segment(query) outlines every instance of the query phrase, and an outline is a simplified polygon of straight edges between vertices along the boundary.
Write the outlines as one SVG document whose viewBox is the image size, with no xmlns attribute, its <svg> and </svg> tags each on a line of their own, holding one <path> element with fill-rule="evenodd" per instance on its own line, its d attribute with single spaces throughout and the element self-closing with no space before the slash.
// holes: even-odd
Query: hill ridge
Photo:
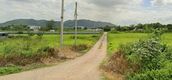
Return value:
<svg viewBox="0 0 172 80">
<path fill-rule="evenodd" d="M 4 26 L 13 25 L 21 25 L 19 24 L 34 26 L 38 26 L 45 27 L 47 22 L 51 20 L 43 20 L 29 19 L 14 19 L 16 20 L 12 20 L 2 23 L 0 23 L 0 27 Z M 110 26 L 111 26 L 115 25 L 109 22 L 97 21 L 96 21 L 85 19 L 81 19 L 79 20 L 78 21 L 78 26 L 81 26 L 89 28 L 99 27 L 103 27 L 107 25 Z M 74 20 L 68 20 L 64 22 L 65 27 L 73 27 L 74 25 Z M 60 26 L 60 21 L 55 21 L 55 25 L 58 26 Z"/>
</svg>

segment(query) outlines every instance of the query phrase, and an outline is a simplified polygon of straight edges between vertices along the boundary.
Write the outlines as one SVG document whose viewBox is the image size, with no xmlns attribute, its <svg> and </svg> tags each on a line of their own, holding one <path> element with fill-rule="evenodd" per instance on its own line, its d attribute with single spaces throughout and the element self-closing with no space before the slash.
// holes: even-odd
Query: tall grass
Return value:
<svg viewBox="0 0 172 80">
<path fill-rule="evenodd" d="M 109 41 L 108 51 L 111 53 L 109 53 L 111 56 L 109 60 L 106 64 L 105 62 L 105 70 L 112 72 L 117 73 L 117 71 L 124 70 L 124 72 L 122 72 L 122 75 L 126 76 L 126 80 L 170 80 L 172 79 L 171 74 L 172 76 L 172 41 L 171 43 L 172 40 L 171 35 L 172 37 L 172 33 L 166 33 L 161 36 L 162 37 L 155 36 L 151 36 L 147 34 L 143 33 L 121 33 L 117 34 L 111 33 L 109 35 Z M 120 44 L 124 44 L 120 47 L 116 47 L 118 46 L 122 45 Z M 112 52 L 113 51 L 116 53 L 112 54 Z M 125 68 L 123 70 L 123 67 L 127 67 Z"/>
<path fill-rule="evenodd" d="M 37 50 L 42 48 L 49 47 L 54 47 L 58 48 L 59 46 L 59 36 L 57 35 L 45 35 L 41 37 L 39 36 L 31 36 L 23 35 L 19 37 L 15 37 L 4 39 L 2 40 L 1 38 L 0 43 L 0 54 L 2 55 L 19 54 L 25 53 L 28 54 L 32 54 L 37 52 Z M 78 37 L 77 44 L 79 45 L 83 44 L 91 46 L 94 45 L 94 44 L 98 39 L 100 35 L 98 34 L 97 33 L 96 37 L 93 37 L 93 35 L 78 35 Z M 64 38 L 64 45 L 67 46 L 72 46 L 74 43 L 74 39 L 71 37 L 74 35 L 65 35 Z"/>
<path fill-rule="evenodd" d="M 51 58 L 58 60 L 62 58 L 58 55 L 59 51 L 59 35 L 45 35 L 41 36 L 35 35 L 15 35 L 17 36 L 12 36 L 8 38 L 2 39 L 0 39 L 0 75 L 8 74 L 18 72 L 23 71 L 23 69 L 22 67 L 29 65 L 36 64 L 45 64 L 41 61 L 44 59 Z M 100 34 L 90 34 L 88 35 L 78 35 L 77 46 L 77 51 L 83 51 L 87 50 L 93 46 L 99 38 Z M 74 43 L 73 35 L 65 35 L 64 38 L 64 47 L 72 47 Z M 66 59 L 64 56 L 63 59 Z"/>
<path fill-rule="evenodd" d="M 109 33 L 108 36 L 108 55 L 112 55 L 117 49 L 121 44 L 126 44 L 130 42 L 134 42 L 139 40 L 140 39 L 146 39 L 147 38 L 149 34 L 143 33 Z M 168 44 L 166 45 L 172 47 L 172 36 L 171 38 L 172 34 L 172 33 L 164 33 L 161 38 L 162 39 L 161 43 Z"/>
<path fill-rule="evenodd" d="M 140 39 L 144 39 L 147 35 L 148 34 L 140 33 L 109 33 L 108 36 L 108 51 L 109 55 L 113 55 L 111 54 L 116 51 L 118 47 L 122 44 L 125 44 L 129 42 L 133 42 L 139 40 Z"/>
</svg>

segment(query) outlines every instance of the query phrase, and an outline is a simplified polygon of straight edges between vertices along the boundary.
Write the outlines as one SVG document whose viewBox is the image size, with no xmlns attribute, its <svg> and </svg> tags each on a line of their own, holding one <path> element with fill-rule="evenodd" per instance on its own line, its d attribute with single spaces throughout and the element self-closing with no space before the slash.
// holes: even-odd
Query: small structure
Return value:
<svg viewBox="0 0 172 80">
<path fill-rule="evenodd" d="M 55 32 L 55 30 L 50 30 L 50 32 Z"/>
<path fill-rule="evenodd" d="M 6 32 L 0 32 L 0 39 L 8 37 L 8 33 Z"/>
<path fill-rule="evenodd" d="M 30 26 L 30 29 L 34 31 L 34 32 L 38 32 L 41 28 L 40 26 Z"/>
<path fill-rule="evenodd" d="M 82 29 L 82 30 L 86 28 L 83 26 L 78 26 L 78 29 Z"/>
<path fill-rule="evenodd" d="M 87 29 L 87 31 L 96 32 L 100 32 L 104 30 L 97 28 L 93 28 L 91 29 Z"/>
</svg>

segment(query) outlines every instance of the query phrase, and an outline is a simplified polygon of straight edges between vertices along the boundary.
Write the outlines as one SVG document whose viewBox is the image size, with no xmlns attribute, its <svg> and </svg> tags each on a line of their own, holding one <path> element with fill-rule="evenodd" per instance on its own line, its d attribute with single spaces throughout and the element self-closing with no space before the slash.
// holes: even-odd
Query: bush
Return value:
<svg viewBox="0 0 172 80">
<path fill-rule="evenodd" d="M 125 74 L 126 71 L 130 71 L 128 69 L 128 64 L 129 64 L 127 60 L 125 58 L 124 53 L 123 55 L 121 51 L 117 51 L 119 52 L 113 53 L 115 54 L 111 56 L 109 60 L 107 60 L 107 62 L 100 67 L 106 72 L 109 72 L 114 74 L 117 73 L 121 74 Z"/>
<path fill-rule="evenodd" d="M 21 55 L 28 56 L 32 55 L 33 51 L 31 41 L 33 41 L 29 38 L 25 38 L 27 39 L 24 39 L 19 42 L 18 41 L 16 46 L 16 44 L 10 44 L 6 42 L 5 41 L 4 45 L 2 49 L 3 49 L 4 56 L 9 57 L 7 56 L 16 55 Z"/>
<path fill-rule="evenodd" d="M 74 46 L 73 45 L 72 50 L 77 51 L 83 51 L 89 49 L 87 48 L 91 48 L 89 46 L 85 44 L 81 44 L 81 45 Z"/>
<path fill-rule="evenodd" d="M 1 74 L 5 75 L 3 74 L 9 74 L 19 72 L 22 70 L 20 67 L 16 66 L 9 66 L 5 67 L 0 67 L 0 74 L 3 75 Z"/>
<path fill-rule="evenodd" d="M 170 48 L 168 49 L 167 50 L 165 55 L 165 59 L 171 61 L 172 63 L 172 49 Z"/>
<path fill-rule="evenodd" d="M 106 32 L 107 32 L 111 31 L 111 27 L 110 26 L 106 26 L 102 29 Z"/>
<path fill-rule="evenodd" d="M 37 35 L 37 39 L 41 40 L 44 34 L 42 33 L 38 33 Z"/>
<path fill-rule="evenodd" d="M 126 57 L 129 63 L 131 70 L 133 67 L 131 66 L 138 65 L 139 65 L 139 67 L 137 71 L 133 73 L 132 70 L 126 78 L 128 80 L 172 80 L 172 54 L 171 49 L 170 49 L 165 45 L 161 44 L 160 38 L 161 34 L 162 33 L 156 32 L 154 32 L 154 33 L 149 39 L 145 40 L 141 40 L 137 42 L 128 44 L 129 45 L 122 45 L 120 48 L 120 49 Z"/>
<path fill-rule="evenodd" d="M 38 49 L 37 53 L 41 53 L 38 55 L 43 55 L 46 56 L 44 55 L 55 57 L 57 57 L 59 50 L 57 50 L 54 48 L 49 47 L 47 46 L 48 47 L 43 47 L 39 49 Z"/>
<path fill-rule="evenodd" d="M 151 38 L 147 40 L 141 40 L 138 42 L 133 43 L 133 44 L 121 46 L 120 50 L 121 48 L 123 52 L 126 56 L 129 62 L 136 64 L 139 64 L 142 70 L 142 71 L 149 70 L 153 70 L 151 69 L 155 70 L 160 68 L 160 58 L 159 58 L 162 53 L 163 55 L 163 53 L 165 50 L 166 46 L 161 44 L 160 41 L 157 40 L 153 38 Z"/>
<path fill-rule="evenodd" d="M 77 39 L 85 39 L 85 37 L 83 36 L 77 36 Z M 73 39 L 75 39 L 75 36 L 71 36 L 70 38 Z"/>
<path fill-rule="evenodd" d="M 95 35 L 90 36 L 93 38 L 97 38 L 99 36 Z"/>
<path fill-rule="evenodd" d="M 112 30 L 109 32 L 114 33 L 118 33 L 118 31 L 116 30 Z"/>
<path fill-rule="evenodd" d="M 34 36 L 36 34 L 33 33 L 29 33 L 28 36 Z"/>
<path fill-rule="evenodd" d="M 144 73 L 134 74 L 136 75 L 130 76 L 132 75 L 128 76 L 128 80 L 171 80 L 172 78 L 172 70 L 170 69 L 159 69 L 161 70 L 156 70 L 148 71 Z"/>
</svg>

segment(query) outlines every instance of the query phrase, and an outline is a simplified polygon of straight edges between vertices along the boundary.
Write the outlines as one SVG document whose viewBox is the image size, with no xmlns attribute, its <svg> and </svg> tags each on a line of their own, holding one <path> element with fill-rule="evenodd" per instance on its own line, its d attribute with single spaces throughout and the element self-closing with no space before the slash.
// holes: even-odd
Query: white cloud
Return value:
<svg viewBox="0 0 172 80">
<path fill-rule="evenodd" d="M 9 20 L 21 18 L 27 18 L 44 19 L 49 19 L 47 20 L 51 19 L 58 20 L 60 19 L 60 6 L 61 8 L 60 0 L 0 0 L 0 11 L 1 9 L 0 15 L 1 19 L 0 19 L 1 21 L 0 22 L 3 22 Z M 66 5 L 69 5 L 70 4 L 72 0 L 64 3 L 66 3 Z"/>
<path fill-rule="evenodd" d="M 151 1 L 152 5 L 157 6 L 158 6 L 171 5 L 172 4 L 172 0 L 153 0 Z"/>
<path fill-rule="evenodd" d="M 126 24 L 145 23 L 157 22 L 168 23 L 172 23 L 172 13 L 170 4 L 172 4 L 172 0 L 152 0 L 151 2 L 153 6 L 147 7 L 143 5 L 143 0 L 78 0 L 79 5 L 78 6 L 79 18 L 82 19 L 88 19 L 102 21 L 106 21 L 111 22 L 115 24 L 120 24 L 124 25 Z M 61 2 L 61 0 L 0 0 L 0 11 L 1 9 L 0 16 L 0 22 L 2 22 L 14 19 L 25 18 L 44 19 L 51 20 L 49 19 L 60 20 Z M 74 5 L 74 1 L 76 0 L 65 0 L 65 18 L 66 20 L 71 19 L 73 19 Z"/>
</svg>

